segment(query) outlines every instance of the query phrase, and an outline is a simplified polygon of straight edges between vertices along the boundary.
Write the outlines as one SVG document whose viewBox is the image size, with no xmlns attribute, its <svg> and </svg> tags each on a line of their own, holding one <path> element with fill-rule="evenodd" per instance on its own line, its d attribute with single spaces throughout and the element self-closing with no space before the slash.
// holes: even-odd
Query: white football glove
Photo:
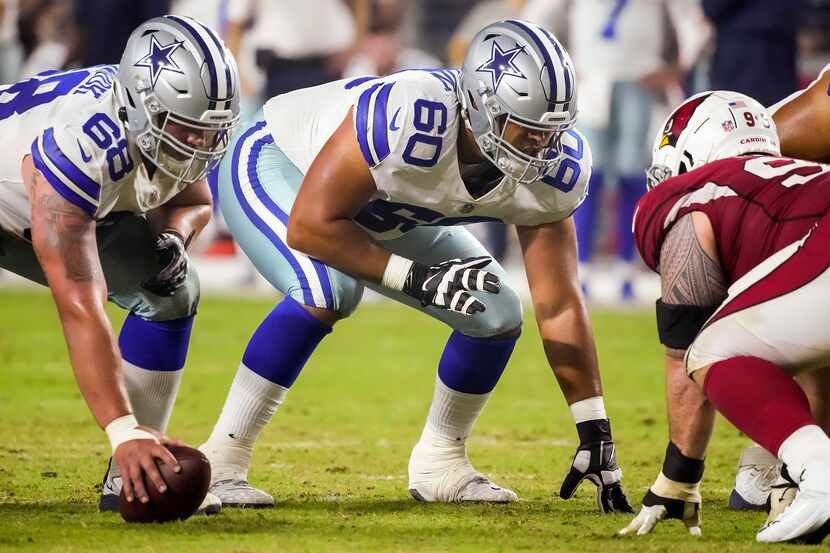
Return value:
<svg viewBox="0 0 830 553">
<path fill-rule="evenodd" d="M 644 504 L 641 510 L 628 526 L 620 530 L 618 535 L 628 535 L 636 532 L 636 535 L 644 535 L 650 533 L 659 521 L 668 518 L 677 518 L 679 517 L 669 516 L 669 507 L 661 503 L 646 506 L 644 499 Z M 689 532 L 693 536 L 701 536 L 702 534 L 700 527 L 700 504 L 664 498 L 657 498 L 658 501 L 677 502 L 682 503 L 682 505 L 678 505 L 682 510 L 681 518 Z"/>
<path fill-rule="evenodd" d="M 699 485 L 702 478 L 704 467 L 703 461 L 684 456 L 674 443 L 670 442 L 667 448 L 661 472 L 644 497 L 641 510 L 628 526 L 619 531 L 618 535 L 644 535 L 650 533 L 659 521 L 665 519 L 678 519 L 682 521 L 691 536 L 701 536 L 700 517 L 702 500 L 699 491 Z"/>
<path fill-rule="evenodd" d="M 481 269 L 492 262 L 492 258 L 485 256 L 448 260 L 429 267 L 419 263 L 413 263 L 402 289 L 407 294 L 420 301 L 423 306 L 431 305 L 469 316 L 486 310 L 484 303 L 469 293 L 469 291 L 484 291 L 495 294 L 499 293 L 500 283 L 498 276 Z"/>
</svg>

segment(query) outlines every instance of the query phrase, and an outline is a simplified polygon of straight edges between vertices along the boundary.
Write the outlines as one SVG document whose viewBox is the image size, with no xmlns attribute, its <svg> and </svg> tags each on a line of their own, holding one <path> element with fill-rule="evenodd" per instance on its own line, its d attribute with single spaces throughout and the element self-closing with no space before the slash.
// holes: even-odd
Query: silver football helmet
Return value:
<svg viewBox="0 0 830 553">
<path fill-rule="evenodd" d="M 472 132 L 483 155 L 497 166 L 507 176 L 525 185 L 547 175 L 557 163 L 561 153 L 560 142 L 562 133 L 574 125 L 577 113 L 576 78 L 570 57 L 554 36 L 542 27 L 523 20 L 506 20 L 486 26 L 473 38 L 463 64 L 457 92 L 462 106 L 462 115 Z"/>
<path fill-rule="evenodd" d="M 227 148 L 230 134 L 239 121 L 240 99 L 238 70 L 233 56 L 213 30 L 192 18 L 171 15 L 149 19 L 130 34 L 116 77 L 119 99 L 126 114 L 127 136 L 158 170 L 181 183 L 191 183 L 202 179 L 221 159 Z"/>
</svg>

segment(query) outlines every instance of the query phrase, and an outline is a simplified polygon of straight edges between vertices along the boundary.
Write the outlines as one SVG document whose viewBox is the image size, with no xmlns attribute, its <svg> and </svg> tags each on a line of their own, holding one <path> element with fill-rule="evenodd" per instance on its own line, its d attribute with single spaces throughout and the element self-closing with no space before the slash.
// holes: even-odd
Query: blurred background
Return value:
<svg viewBox="0 0 830 553">
<path fill-rule="evenodd" d="M 45 70 L 117 63 L 130 31 L 145 19 L 168 13 L 193 16 L 216 29 L 236 56 L 242 73 L 243 118 L 252 116 L 266 99 L 288 91 L 344 77 L 388 74 L 405 68 L 460 66 L 471 38 L 486 24 L 505 18 L 524 18 L 548 27 L 571 53 L 579 80 L 579 129 L 587 136 L 593 152 L 594 168 L 588 199 L 575 214 L 579 240 L 580 276 L 589 301 L 602 304 L 637 305 L 652 302 L 659 294 L 658 282 L 641 266 L 631 238 L 631 218 L 636 201 L 645 190 L 644 171 L 650 158 L 651 141 L 670 108 L 689 95 L 709 88 L 738 90 L 769 106 L 809 83 L 830 60 L 830 0 L 464 0 L 0 0 L 0 83 L 13 83 Z M 194 257 L 206 293 L 273 294 L 231 240 L 218 213 L 209 229 L 200 236 Z M 492 253 L 510 269 L 516 289 L 526 286 L 513 228 L 499 224 L 483 224 L 473 229 Z M 21 279 L 0 271 L 0 286 L 25 286 Z"/>
</svg>

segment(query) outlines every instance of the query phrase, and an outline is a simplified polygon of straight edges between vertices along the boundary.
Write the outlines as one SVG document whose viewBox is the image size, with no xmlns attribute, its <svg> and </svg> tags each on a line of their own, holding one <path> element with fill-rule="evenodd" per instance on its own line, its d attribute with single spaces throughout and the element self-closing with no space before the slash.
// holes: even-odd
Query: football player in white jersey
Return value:
<svg viewBox="0 0 830 553">
<path fill-rule="evenodd" d="M 511 502 L 518 496 L 478 473 L 468 460 L 464 443 L 507 363 L 522 327 L 522 307 L 502 268 L 461 224 L 485 220 L 517 224 L 537 319 L 546 353 L 575 419 L 580 445 L 559 494 L 568 499 L 585 477 L 598 486 L 598 504 L 603 511 L 629 511 L 603 399 L 594 343 L 576 272 L 576 240 L 571 215 L 584 198 L 591 169 L 590 147 L 573 127 L 576 116 L 575 74 L 569 57 L 555 38 L 542 28 L 524 21 L 508 20 L 487 26 L 473 40 L 462 70 L 410 70 L 383 77 L 339 81 L 271 98 L 258 118 L 232 139 L 231 152 L 220 165 L 219 204 L 234 236 L 262 274 L 286 295 L 252 335 L 213 434 L 202 448 L 211 461 L 214 476 L 211 489 L 226 506 L 273 505 L 273 497 L 249 484 L 248 473 L 255 438 L 273 415 L 319 342 L 358 306 L 364 285 L 446 323 L 453 330 L 440 360 L 433 401 L 424 428 L 409 460 L 409 491 L 416 500 Z"/>
<path fill-rule="evenodd" d="M 0 89 L 0 267 L 49 286 L 57 306 L 76 379 L 93 416 L 110 438 L 113 455 L 100 504 L 101 510 L 117 510 L 122 484 L 128 500 L 148 501 L 145 480 L 163 492 L 166 487 L 154 460 L 175 464 L 163 437 L 181 377 L 199 294 L 198 278 L 188 267 L 186 246 L 208 221 L 212 205 L 204 176 L 226 151 L 229 134 L 238 121 L 239 98 L 237 70 L 233 58 L 213 32 L 193 19 L 171 16 L 148 20 L 130 35 L 120 65 L 45 73 Z M 130 312 L 117 340 L 103 308 L 106 298 Z"/>
</svg>

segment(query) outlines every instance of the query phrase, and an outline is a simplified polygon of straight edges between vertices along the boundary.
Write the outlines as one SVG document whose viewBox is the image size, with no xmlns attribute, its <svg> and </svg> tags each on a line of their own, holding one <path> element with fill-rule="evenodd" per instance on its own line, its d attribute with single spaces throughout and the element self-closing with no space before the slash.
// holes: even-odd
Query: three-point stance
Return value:
<svg viewBox="0 0 830 553">
<path fill-rule="evenodd" d="M 584 198 L 591 167 L 589 146 L 573 127 L 576 116 L 575 74 L 567 53 L 548 31 L 524 21 L 503 21 L 487 27 L 474 38 L 462 70 L 411 70 L 384 77 L 338 81 L 272 98 L 264 107 L 264 115 L 234 138 L 231 155 L 220 164 L 220 205 L 233 235 L 263 275 L 286 296 L 259 326 L 250 340 L 221 415 L 208 442 L 201 446 L 215 469 L 212 490 L 227 505 L 270 505 L 274 499 L 246 481 L 254 442 L 285 397 L 310 355 L 336 322 L 353 313 L 366 286 L 442 321 L 453 329 L 439 363 L 434 397 L 423 432 L 409 461 L 409 490 L 417 500 L 513 502 L 517 494 L 494 484 L 471 466 L 464 443 L 509 360 L 522 324 L 522 307 L 503 270 L 462 225 L 477 221 L 500 221 L 517 225 L 538 322 L 548 358 L 576 420 L 580 445 L 560 494 L 568 498 L 586 476 L 598 485 L 600 506 L 605 511 L 630 509 L 622 490 L 609 423 L 605 413 L 593 338 L 576 276 L 576 246 L 571 215 Z"/>
<path fill-rule="evenodd" d="M 699 534 L 703 460 L 717 409 L 741 431 L 784 462 L 799 491 L 791 505 L 763 527 L 757 536 L 759 542 L 822 541 L 830 526 L 830 439 L 813 419 L 807 398 L 792 376 L 830 366 L 830 340 L 826 328 L 830 290 L 830 166 L 780 156 L 778 136 L 769 113 L 757 101 L 736 92 L 705 92 L 689 99 L 671 114 L 655 143 L 653 163 L 649 171 L 650 190 L 639 202 L 634 223 L 635 240 L 647 265 L 661 274 L 662 296 L 657 305 L 658 330 L 666 351 L 670 436 L 662 471 L 644 499 L 642 511 L 622 533 L 649 533 L 660 518 L 681 518 L 692 534 Z"/>
<path fill-rule="evenodd" d="M 144 472 L 153 486 L 165 487 L 154 460 L 175 463 L 163 437 L 179 385 L 199 296 L 199 285 L 195 272 L 188 269 L 186 246 L 211 218 L 210 196 L 204 175 L 223 155 L 240 110 L 236 63 L 214 33 L 193 19 L 170 16 L 148 20 L 130 35 L 120 66 L 101 66 L 69 71 L 51 71 L 0 89 L 0 267 L 50 287 L 57 307 L 78 385 L 96 421 L 109 434 L 114 460 L 106 475 L 100 509 L 117 510 L 122 481 L 128 497 L 147 501 Z M 130 312 L 116 340 L 103 306 L 107 298 Z"/>
</svg>

